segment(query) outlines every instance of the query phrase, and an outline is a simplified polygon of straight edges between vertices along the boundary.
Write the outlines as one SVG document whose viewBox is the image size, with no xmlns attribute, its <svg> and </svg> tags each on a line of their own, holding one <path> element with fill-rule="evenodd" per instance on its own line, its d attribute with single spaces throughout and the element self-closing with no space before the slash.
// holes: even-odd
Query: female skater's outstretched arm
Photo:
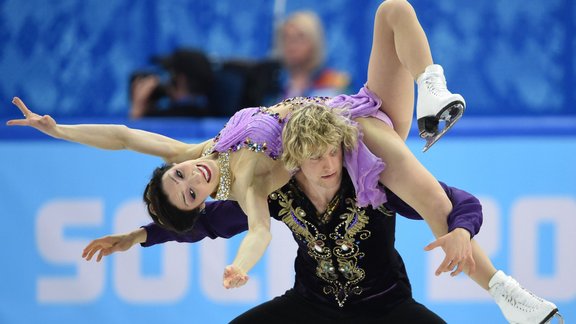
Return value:
<svg viewBox="0 0 576 324">
<path fill-rule="evenodd" d="M 13 102 L 23 114 L 26 119 L 11 120 L 6 123 L 10 126 L 30 126 L 52 137 L 79 143 L 103 149 L 114 150 L 126 149 L 160 157 L 170 163 L 177 163 L 199 158 L 205 150 L 213 141 L 209 140 L 199 144 L 188 144 L 154 133 L 129 128 L 123 125 L 58 125 L 53 118 L 47 115 L 41 116 L 30 111 L 19 98 L 14 98 Z M 235 174 L 235 178 L 231 188 L 231 199 L 238 201 L 244 212 L 248 217 L 249 230 L 240 247 L 237 256 L 232 265 L 226 268 L 224 283 L 225 287 L 235 287 L 244 283 L 247 279 L 246 273 L 255 265 L 264 253 L 271 239 L 270 228 L 270 218 L 267 206 L 267 195 L 279 186 L 274 182 L 284 178 L 278 175 L 272 179 L 269 175 L 255 174 L 255 170 L 267 169 L 269 165 L 265 162 L 271 159 L 261 154 L 247 150 L 236 153 L 243 172 Z M 186 198 L 186 205 L 195 199 Z M 202 174 L 196 170 L 188 173 Z M 203 200 L 197 207 L 203 206 Z M 174 180 L 180 184 L 181 180 Z M 177 195 L 179 200 L 183 196 Z M 211 185 L 218 182 L 214 181 Z"/>
<path fill-rule="evenodd" d="M 32 127 L 52 137 L 107 150 L 129 150 L 160 157 L 168 163 L 177 163 L 185 160 L 199 157 L 205 146 L 209 144 L 211 139 L 200 144 L 187 144 L 165 136 L 141 130 L 131 129 L 124 125 L 107 125 L 91 124 L 69 125 L 60 125 L 49 115 L 41 116 L 29 110 L 19 98 L 15 97 L 12 102 L 19 108 L 25 118 L 7 121 L 8 126 L 27 126 Z"/>
</svg>

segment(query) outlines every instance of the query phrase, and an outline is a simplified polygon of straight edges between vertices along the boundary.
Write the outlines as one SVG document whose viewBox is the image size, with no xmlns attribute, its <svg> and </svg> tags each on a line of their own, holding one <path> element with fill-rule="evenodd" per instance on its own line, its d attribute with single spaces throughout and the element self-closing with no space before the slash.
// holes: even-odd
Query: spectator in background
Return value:
<svg viewBox="0 0 576 324">
<path fill-rule="evenodd" d="M 350 84 L 350 79 L 348 74 L 325 67 L 326 52 L 323 26 L 319 18 L 315 13 L 308 11 L 298 11 L 288 17 L 278 30 L 276 42 L 276 49 L 283 66 L 280 76 L 280 83 L 282 90 L 282 97 L 287 98 L 299 96 L 332 96 L 346 92 Z"/>
<path fill-rule="evenodd" d="M 169 81 L 164 84 L 158 74 L 137 72 L 132 75 L 130 83 L 130 97 L 131 101 L 130 118 L 135 119 L 145 117 L 178 116 L 202 117 L 207 116 L 218 116 L 219 112 L 210 103 L 208 99 L 214 77 L 210 61 L 204 53 L 198 50 L 190 49 L 177 49 L 172 54 L 162 57 L 155 57 L 151 59 L 169 73 Z"/>
</svg>

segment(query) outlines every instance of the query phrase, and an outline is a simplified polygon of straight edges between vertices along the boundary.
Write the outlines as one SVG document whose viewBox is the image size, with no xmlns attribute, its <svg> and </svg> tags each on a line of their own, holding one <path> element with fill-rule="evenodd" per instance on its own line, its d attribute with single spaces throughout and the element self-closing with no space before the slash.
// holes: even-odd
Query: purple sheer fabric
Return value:
<svg viewBox="0 0 576 324">
<path fill-rule="evenodd" d="M 357 194 L 357 202 L 359 206 L 364 207 L 371 205 L 375 207 L 379 206 L 387 201 L 384 189 L 378 184 L 379 178 L 379 174 L 385 169 L 386 165 L 381 159 L 373 154 L 366 146 L 360 138 L 356 150 L 344 153 L 344 164 L 348 171 Z M 379 109 L 381 105 L 381 100 L 372 92 L 367 87 L 363 87 L 356 95 L 340 95 L 331 99 L 328 103 L 329 106 L 334 108 L 339 107 L 347 109 L 350 114 L 350 118 L 365 117 L 369 116 L 377 118 L 389 125 L 393 127 L 391 119 Z"/>
</svg>

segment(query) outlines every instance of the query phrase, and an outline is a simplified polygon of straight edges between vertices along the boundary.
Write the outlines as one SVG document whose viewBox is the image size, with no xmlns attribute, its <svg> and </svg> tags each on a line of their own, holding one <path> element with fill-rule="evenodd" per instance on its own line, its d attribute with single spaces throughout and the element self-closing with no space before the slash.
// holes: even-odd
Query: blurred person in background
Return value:
<svg viewBox="0 0 576 324">
<path fill-rule="evenodd" d="M 324 30 L 321 20 L 316 14 L 310 11 L 296 11 L 280 23 L 275 33 L 272 57 L 260 60 L 251 60 L 231 59 L 224 62 L 217 73 L 226 80 L 242 79 L 240 95 L 232 95 L 232 100 L 240 103 L 235 110 L 239 107 L 270 106 L 284 99 L 301 96 L 307 97 L 322 96 L 330 97 L 350 92 L 351 81 L 348 73 L 330 68 L 326 66 L 326 50 Z M 228 84 L 238 84 L 238 82 L 228 82 Z M 237 90 L 233 85 L 232 91 Z"/>
<path fill-rule="evenodd" d="M 279 80 L 282 90 L 282 97 L 287 98 L 301 96 L 333 96 L 347 92 L 351 80 L 347 73 L 332 69 L 325 66 L 326 56 L 325 36 L 323 26 L 318 16 L 310 11 L 300 11 L 292 14 L 283 23 L 277 33 L 276 50 L 283 65 Z"/>
<path fill-rule="evenodd" d="M 201 50 L 181 48 L 176 50 L 169 55 L 161 57 L 153 57 L 152 61 L 157 64 L 167 72 L 169 80 L 163 83 L 159 74 L 145 72 L 135 72 L 132 76 L 130 82 L 130 98 L 131 102 L 130 113 L 130 118 L 137 119 L 144 117 L 162 117 L 181 116 L 194 117 L 219 116 L 220 112 L 210 103 L 209 96 L 214 78 L 211 64 L 207 56 Z"/>
</svg>

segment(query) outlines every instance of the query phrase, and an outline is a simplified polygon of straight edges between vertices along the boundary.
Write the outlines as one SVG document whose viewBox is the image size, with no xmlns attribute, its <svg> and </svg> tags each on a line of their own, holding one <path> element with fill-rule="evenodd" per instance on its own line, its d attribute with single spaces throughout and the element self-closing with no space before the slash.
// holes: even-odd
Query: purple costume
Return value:
<svg viewBox="0 0 576 324">
<path fill-rule="evenodd" d="M 282 131 L 287 119 L 280 118 L 278 114 L 271 113 L 265 108 L 245 108 L 234 114 L 220 133 L 215 137 L 215 145 L 212 150 L 218 152 L 223 152 L 229 150 L 235 151 L 244 148 L 259 152 L 263 152 L 273 159 L 279 158 L 282 153 Z M 358 205 L 364 207 L 371 205 L 377 207 L 386 202 L 386 196 L 384 190 L 378 185 L 379 175 L 385 168 L 384 162 L 368 150 L 364 143 L 360 140 L 355 150 L 344 153 L 344 164 L 348 171 L 357 194 Z M 287 100 L 301 100 L 313 102 L 323 102 L 333 108 L 339 107 L 346 108 L 350 118 L 373 116 L 392 126 L 391 119 L 380 110 L 381 100 L 373 93 L 364 86 L 356 95 L 340 95 L 331 99 L 327 98 L 300 98 Z"/>
</svg>

